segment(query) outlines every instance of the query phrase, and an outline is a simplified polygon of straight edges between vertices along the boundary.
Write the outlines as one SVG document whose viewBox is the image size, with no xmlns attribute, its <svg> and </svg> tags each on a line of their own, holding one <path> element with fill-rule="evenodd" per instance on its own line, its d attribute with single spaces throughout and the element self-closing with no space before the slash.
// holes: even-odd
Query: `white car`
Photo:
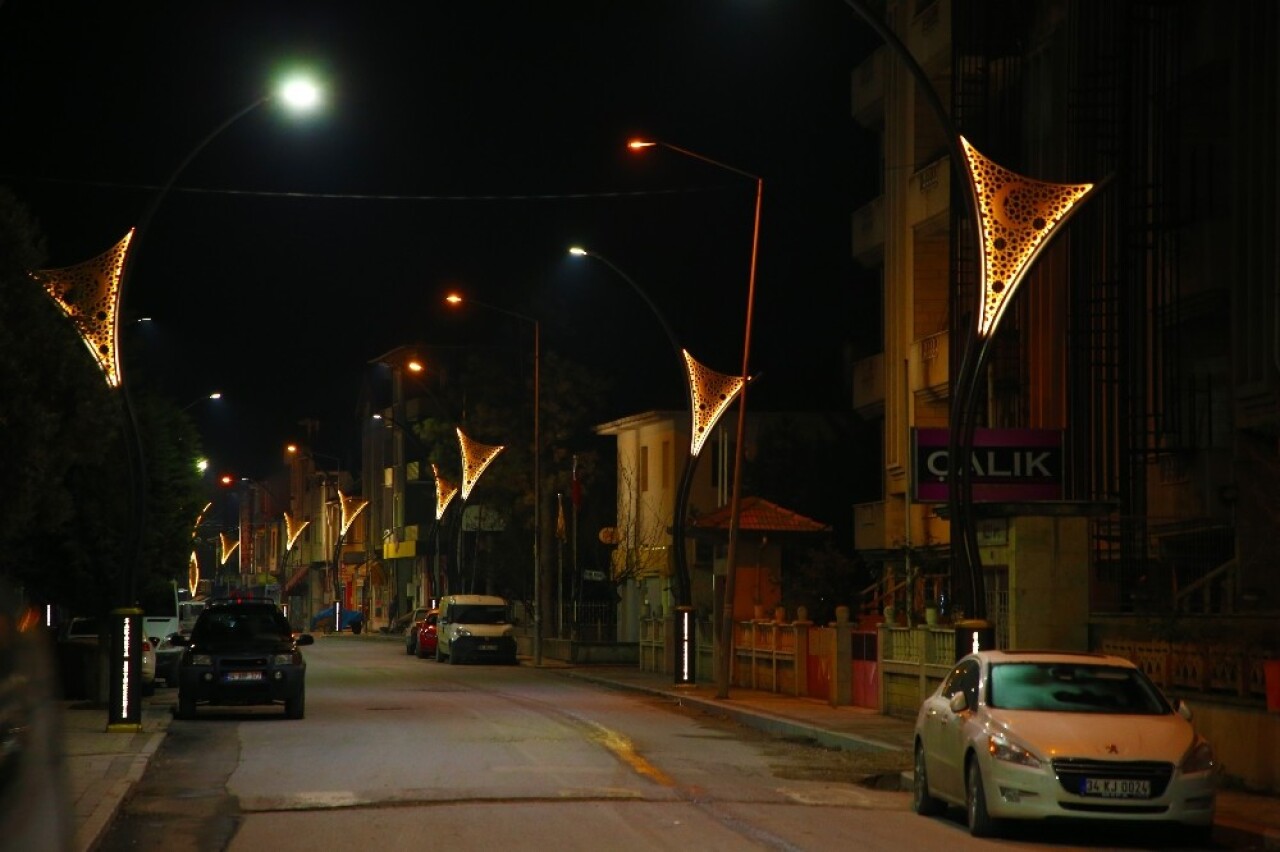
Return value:
<svg viewBox="0 0 1280 852">
<path fill-rule="evenodd" d="M 971 835 L 997 835 L 1000 820 L 1080 819 L 1171 823 L 1207 842 L 1212 826 L 1219 771 L 1211 745 L 1194 731 L 1185 704 L 1172 705 L 1137 667 L 1121 657 L 1081 653 L 986 651 L 966 655 L 922 705 L 916 720 L 913 807 L 921 815 L 937 815 L 949 804 L 964 806 Z"/>
</svg>

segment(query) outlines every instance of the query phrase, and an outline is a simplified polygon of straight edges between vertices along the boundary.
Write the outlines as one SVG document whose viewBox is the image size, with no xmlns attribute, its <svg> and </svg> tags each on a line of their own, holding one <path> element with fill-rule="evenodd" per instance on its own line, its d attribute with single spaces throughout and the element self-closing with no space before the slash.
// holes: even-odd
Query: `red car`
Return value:
<svg viewBox="0 0 1280 852">
<path fill-rule="evenodd" d="M 437 625 L 439 613 L 439 609 L 431 609 L 418 624 L 415 652 L 418 658 L 426 658 L 435 659 L 437 642 Z"/>
</svg>

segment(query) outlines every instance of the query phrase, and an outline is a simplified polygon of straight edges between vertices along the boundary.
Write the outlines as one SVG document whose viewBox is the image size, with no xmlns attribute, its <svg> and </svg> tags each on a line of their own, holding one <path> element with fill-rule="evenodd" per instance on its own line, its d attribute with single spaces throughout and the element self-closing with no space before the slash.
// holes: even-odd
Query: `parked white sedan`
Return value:
<svg viewBox="0 0 1280 852">
<path fill-rule="evenodd" d="M 965 806 L 969 831 L 976 836 L 994 836 L 1002 819 L 1065 819 L 1151 821 L 1179 824 L 1206 841 L 1211 831 L 1219 770 L 1211 747 L 1190 725 L 1190 710 L 1180 701 L 1175 708 L 1140 670 L 1124 658 L 1093 654 L 1002 651 L 983 651 L 963 657 L 920 709 L 915 728 L 914 810 L 921 815 L 938 814 L 949 804 Z"/>
</svg>

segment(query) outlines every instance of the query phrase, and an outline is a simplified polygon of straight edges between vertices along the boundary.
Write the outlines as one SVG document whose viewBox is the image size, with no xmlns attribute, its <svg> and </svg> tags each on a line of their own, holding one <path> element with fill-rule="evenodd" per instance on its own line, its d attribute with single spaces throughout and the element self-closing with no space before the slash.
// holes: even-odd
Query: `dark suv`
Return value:
<svg viewBox="0 0 1280 852">
<path fill-rule="evenodd" d="M 305 662 L 297 646 L 314 644 L 310 634 L 294 635 L 288 621 L 278 607 L 270 601 L 218 600 L 208 603 L 192 629 L 190 638 L 181 640 L 186 647 L 179 665 L 177 717 L 194 718 L 197 704 L 220 705 L 262 705 L 283 703 L 287 718 L 302 719 L 305 707 Z"/>
</svg>

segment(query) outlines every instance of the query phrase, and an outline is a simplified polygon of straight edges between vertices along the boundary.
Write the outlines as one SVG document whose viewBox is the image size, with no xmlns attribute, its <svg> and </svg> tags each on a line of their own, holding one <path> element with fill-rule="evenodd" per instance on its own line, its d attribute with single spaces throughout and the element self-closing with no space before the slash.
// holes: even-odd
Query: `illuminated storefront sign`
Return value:
<svg viewBox="0 0 1280 852">
<path fill-rule="evenodd" d="M 1054 501 L 1062 499 L 1064 462 L 1063 433 L 1058 430 L 1010 429 L 976 429 L 970 457 L 974 502 Z M 949 430 L 922 428 L 914 430 L 913 472 L 915 499 L 920 502 L 948 502 L 947 474 L 949 469 Z"/>
</svg>

